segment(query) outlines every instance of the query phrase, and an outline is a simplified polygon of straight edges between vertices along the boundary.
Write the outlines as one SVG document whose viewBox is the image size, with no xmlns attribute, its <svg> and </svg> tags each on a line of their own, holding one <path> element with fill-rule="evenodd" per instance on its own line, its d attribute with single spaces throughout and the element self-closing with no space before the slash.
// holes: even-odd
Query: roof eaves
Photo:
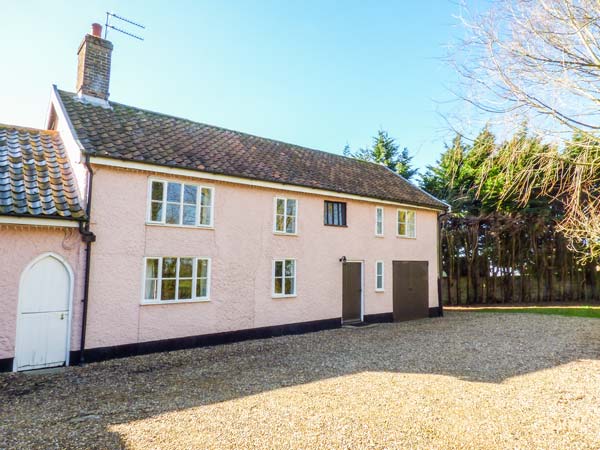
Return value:
<svg viewBox="0 0 600 450">
<path fill-rule="evenodd" d="M 446 211 L 451 207 L 448 203 L 444 201 L 439 199 L 431 194 L 420 187 L 412 183 L 402 176 L 388 167 L 386 166 L 382 166 L 384 167 L 395 175 L 401 178 L 413 188 L 418 190 L 440 204 L 442 205 L 439 210 L 442 210 Z"/>
<path fill-rule="evenodd" d="M 136 163 L 149 166 L 165 167 L 171 169 L 180 169 L 220 176 L 231 178 L 245 179 L 251 181 L 259 181 L 285 186 L 292 186 L 320 191 L 324 191 L 351 196 L 368 198 L 377 201 L 389 202 L 397 204 L 424 208 L 443 211 L 443 207 L 425 203 L 408 200 L 401 201 L 395 198 L 387 198 L 363 195 L 341 190 L 336 190 L 320 188 L 306 184 L 292 183 L 286 183 L 279 181 L 260 178 L 254 178 L 238 175 L 232 175 L 215 171 L 203 170 L 193 167 L 179 165 L 158 163 L 145 160 L 138 160 L 113 156 L 108 156 L 94 153 L 93 157 L 108 160 L 116 160 L 125 162 Z"/>
<path fill-rule="evenodd" d="M 7 213 L 0 213 L 0 217 L 28 218 L 33 220 L 37 219 L 62 220 L 78 222 L 85 222 L 86 220 L 85 216 L 79 217 L 68 216 L 52 215 L 46 215 L 42 214 L 36 215 L 29 214 Z"/>
</svg>

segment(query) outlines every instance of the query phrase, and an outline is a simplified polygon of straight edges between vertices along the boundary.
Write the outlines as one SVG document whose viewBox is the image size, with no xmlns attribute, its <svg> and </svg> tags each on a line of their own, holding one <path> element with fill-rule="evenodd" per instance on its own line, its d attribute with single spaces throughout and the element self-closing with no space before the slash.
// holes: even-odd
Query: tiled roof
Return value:
<svg viewBox="0 0 600 450">
<path fill-rule="evenodd" d="M 5 215 L 68 219 L 84 219 L 85 213 L 79 202 L 76 182 L 59 135 L 54 131 L 31 129 L 0 124 L 0 215 Z"/>
<path fill-rule="evenodd" d="M 383 166 L 311 149 L 144 110 L 112 102 L 108 108 L 81 101 L 72 93 L 59 91 L 60 98 L 82 145 L 92 155 L 203 171 L 212 173 L 321 189 L 403 203 L 445 209 L 445 205 Z"/>
</svg>

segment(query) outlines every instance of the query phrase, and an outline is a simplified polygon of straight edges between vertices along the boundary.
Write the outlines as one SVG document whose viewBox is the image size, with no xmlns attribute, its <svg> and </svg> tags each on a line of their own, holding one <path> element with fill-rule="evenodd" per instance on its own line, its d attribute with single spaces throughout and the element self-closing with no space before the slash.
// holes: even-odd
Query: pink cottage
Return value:
<svg viewBox="0 0 600 450">
<path fill-rule="evenodd" d="M 438 216 L 447 206 L 382 166 L 136 108 L 108 101 L 112 44 L 101 38 L 97 27 L 79 45 L 77 92 L 66 92 L 53 87 L 46 131 L 0 125 L 0 370 L 28 370 L 130 355 L 339 327 L 344 323 L 393 321 L 442 315 L 438 292 Z"/>
</svg>

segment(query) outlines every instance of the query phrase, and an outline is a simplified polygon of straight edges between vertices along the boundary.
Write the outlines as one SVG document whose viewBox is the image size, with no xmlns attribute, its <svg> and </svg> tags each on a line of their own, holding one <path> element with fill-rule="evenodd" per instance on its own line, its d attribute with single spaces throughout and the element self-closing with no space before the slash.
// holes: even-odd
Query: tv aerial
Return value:
<svg viewBox="0 0 600 450">
<path fill-rule="evenodd" d="M 104 32 L 104 39 L 107 39 L 107 35 L 109 28 L 116 31 L 141 41 L 145 40 L 142 37 L 125 30 L 121 28 L 115 26 L 111 24 L 111 21 L 117 20 L 117 23 L 124 22 L 128 24 L 139 28 L 143 30 L 145 29 L 145 26 L 111 12 L 106 12 L 106 18 Z"/>
</svg>

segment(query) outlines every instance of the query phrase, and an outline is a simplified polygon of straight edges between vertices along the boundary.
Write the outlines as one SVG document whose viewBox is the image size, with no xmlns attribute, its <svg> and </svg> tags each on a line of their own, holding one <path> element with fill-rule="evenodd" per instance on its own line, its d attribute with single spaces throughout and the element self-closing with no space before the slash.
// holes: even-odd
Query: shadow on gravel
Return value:
<svg viewBox="0 0 600 450">
<path fill-rule="evenodd" d="M 473 382 L 500 383 L 509 378 L 557 366 L 581 359 L 600 359 L 600 322 L 594 319 L 512 314 L 486 314 L 453 312 L 444 317 L 405 323 L 383 324 L 374 327 L 343 329 L 205 348 L 141 356 L 70 368 L 60 373 L 35 376 L 8 374 L 0 376 L 0 448 L 123 448 L 120 437 L 108 431 L 110 425 L 139 420 L 166 412 L 222 402 L 275 389 L 368 371 L 446 375 Z"/>
</svg>

